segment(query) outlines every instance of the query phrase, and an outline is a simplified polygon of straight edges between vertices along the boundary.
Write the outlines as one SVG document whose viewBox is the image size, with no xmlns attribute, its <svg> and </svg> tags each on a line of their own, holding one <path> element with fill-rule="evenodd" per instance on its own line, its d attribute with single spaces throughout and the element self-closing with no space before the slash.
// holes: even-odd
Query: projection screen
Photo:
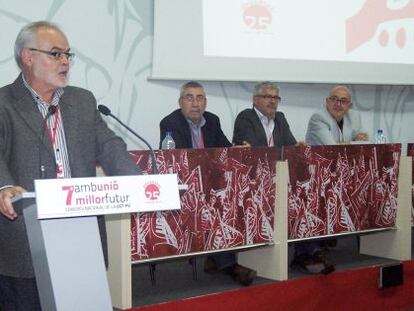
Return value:
<svg viewBox="0 0 414 311">
<path fill-rule="evenodd" d="M 152 79 L 239 81 L 252 81 L 269 80 L 283 82 L 373 84 L 394 84 L 409 85 L 414 84 L 414 0 L 173 0 L 155 0 L 154 13 L 154 37 Z"/>
</svg>

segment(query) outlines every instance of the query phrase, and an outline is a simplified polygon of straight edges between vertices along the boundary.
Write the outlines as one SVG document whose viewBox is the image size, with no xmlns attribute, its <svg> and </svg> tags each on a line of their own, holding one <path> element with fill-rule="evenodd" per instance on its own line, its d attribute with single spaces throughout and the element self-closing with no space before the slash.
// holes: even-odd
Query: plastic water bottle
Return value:
<svg viewBox="0 0 414 311">
<path fill-rule="evenodd" d="M 375 138 L 375 143 L 378 144 L 385 144 L 386 142 L 386 136 L 384 134 L 382 129 L 380 127 L 377 131 Z"/>
<path fill-rule="evenodd" d="M 165 138 L 163 140 L 161 145 L 162 149 L 175 149 L 175 143 L 173 139 L 170 131 L 167 131 L 166 134 Z"/>
</svg>

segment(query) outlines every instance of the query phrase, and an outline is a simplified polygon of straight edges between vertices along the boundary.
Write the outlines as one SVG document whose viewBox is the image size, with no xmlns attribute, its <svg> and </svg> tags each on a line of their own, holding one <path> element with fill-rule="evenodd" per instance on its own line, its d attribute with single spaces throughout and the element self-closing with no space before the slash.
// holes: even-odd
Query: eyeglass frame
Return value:
<svg viewBox="0 0 414 311">
<path fill-rule="evenodd" d="M 334 96 L 329 96 L 328 99 L 333 102 L 335 103 L 339 103 L 338 102 L 342 105 L 346 105 L 347 106 L 352 104 L 352 101 L 348 99 L 340 98 L 339 97 L 332 95 Z"/>
<path fill-rule="evenodd" d="M 202 95 L 193 96 L 192 94 L 188 94 L 186 95 L 181 97 L 181 99 L 188 102 L 192 102 L 196 101 L 198 103 L 202 103 L 206 101 L 206 96 Z"/>
<path fill-rule="evenodd" d="M 55 61 L 57 61 L 61 60 L 63 55 L 64 55 L 69 62 L 72 61 L 75 56 L 75 53 L 70 52 L 56 51 L 50 51 L 34 48 L 27 48 L 31 51 L 34 51 L 46 54 L 53 57 Z"/>
<path fill-rule="evenodd" d="M 265 100 L 269 100 L 271 99 L 276 100 L 279 104 L 281 101 L 281 97 L 279 96 L 274 96 L 267 94 L 258 94 L 260 95 L 255 95 L 255 97 L 259 97 L 265 99 Z"/>
</svg>

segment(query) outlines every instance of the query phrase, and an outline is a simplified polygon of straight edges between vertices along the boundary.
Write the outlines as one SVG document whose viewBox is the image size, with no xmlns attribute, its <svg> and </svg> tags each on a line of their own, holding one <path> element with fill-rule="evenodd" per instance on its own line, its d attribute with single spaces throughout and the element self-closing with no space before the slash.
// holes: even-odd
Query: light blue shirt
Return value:
<svg viewBox="0 0 414 311">
<path fill-rule="evenodd" d="M 200 120 L 199 124 L 195 124 L 195 123 L 188 119 L 186 119 L 189 125 L 192 139 L 192 144 L 193 148 L 198 149 L 204 148 L 204 142 L 203 140 L 201 128 L 205 125 L 206 121 L 204 117 L 205 116 L 201 116 L 201 120 Z"/>
</svg>

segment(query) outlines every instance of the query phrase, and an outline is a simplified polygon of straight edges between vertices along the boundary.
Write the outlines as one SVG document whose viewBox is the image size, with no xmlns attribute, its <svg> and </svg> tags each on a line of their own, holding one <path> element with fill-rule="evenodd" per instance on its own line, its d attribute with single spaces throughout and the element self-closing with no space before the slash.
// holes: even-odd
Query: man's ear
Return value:
<svg viewBox="0 0 414 311">
<path fill-rule="evenodd" d="M 21 50 L 21 62 L 25 65 L 27 66 L 31 66 L 32 64 L 32 59 L 33 55 L 32 53 L 29 49 L 25 48 Z"/>
<path fill-rule="evenodd" d="M 257 97 L 258 96 L 254 95 L 252 97 L 252 101 L 253 105 L 255 105 Z"/>
</svg>

